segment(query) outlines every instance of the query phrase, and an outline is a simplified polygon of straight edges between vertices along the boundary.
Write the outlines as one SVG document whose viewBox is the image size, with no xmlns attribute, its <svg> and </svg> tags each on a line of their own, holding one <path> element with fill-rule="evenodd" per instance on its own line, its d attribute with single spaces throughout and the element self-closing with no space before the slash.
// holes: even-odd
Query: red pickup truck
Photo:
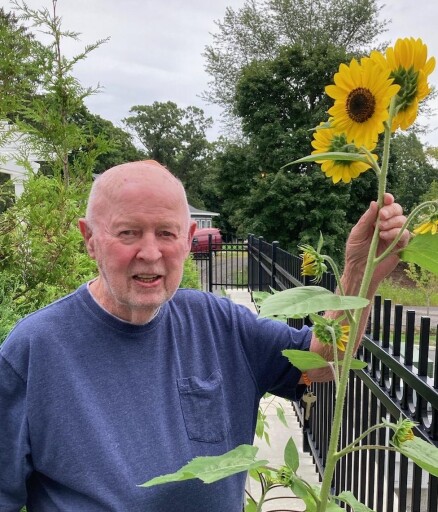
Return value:
<svg viewBox="0 0 438 512">
<path fill-rule="evenodd" d="M 191 252 L 196 254 L 207 253 L 209 252 L 209 235 L 212 234 L 212 243 L 211 247 L 213 251 L 220 251 L 222 248 L 222 237 L 219 228 L 198 228 L 195 232 L 191 247 Z"/>
</svg>

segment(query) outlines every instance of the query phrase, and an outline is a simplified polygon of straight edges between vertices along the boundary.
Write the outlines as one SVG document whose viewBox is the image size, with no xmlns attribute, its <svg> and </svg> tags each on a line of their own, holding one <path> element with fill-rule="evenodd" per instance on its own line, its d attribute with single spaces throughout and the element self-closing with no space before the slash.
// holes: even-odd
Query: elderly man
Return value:
<svg viewBox="0 0 438 512">
<path fill-rule="evenodd" d="M 199 291 L 178 289 L 196 225 L 190 219 L 184 187 L 167 169 L 152 161 L 125 164 L 106 171 L 93 184 L 86 214 L 78 223 L 90 256 L 98 262 L 99 276 L 67 296 L 20 321 L 3 345 L 0 354 L 0 511 L 17 512 L 26 503 L 28 511 L 103 512 L 161 512 L 171 510 L 182 512 L 242 512 L 245 474 L 239 474 L 211 485 L 190 481 L 143 489 L 137 485 L 158 475 L 175 471 L 196 456 L 221 454 L 240 444 L 253 442 L 259 399 L 267 392 L 294 399 L 302 394 L 301 373 L 280 354 L 286 348 L 322 351 L 308 329 L 294 330 L 279 322 L 257 319 L 250 311 L 226 300 Z M 356 294 L 378 208 L 374 202 L 353 230 L 347 246 L 344 286 L 347 293 Z M 393 240 L 404 221 L 401 209 L 388 194 L 380 213 L 383 246 Z M 396 255 L 380 265 L 374 277 L 372 291 L 397 262 Z M 330 377 L 316 370 L 311 377 L 320 381 Z"/>
</svg>

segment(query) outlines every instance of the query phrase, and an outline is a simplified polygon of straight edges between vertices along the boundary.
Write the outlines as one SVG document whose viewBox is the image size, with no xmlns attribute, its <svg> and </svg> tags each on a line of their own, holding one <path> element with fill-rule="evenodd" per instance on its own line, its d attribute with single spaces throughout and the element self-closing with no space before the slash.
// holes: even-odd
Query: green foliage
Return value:
<svg viewBox="0 0 438 512">
<path fill-rule="evenodd" d="M 290 162 L 310 153 L 309 130 L 324 120 L 329 104 L 324 89 L 341 62 L 349 60 L 350 56 L 342 49 L 329 45 L 313 47 L 311 52 L 298 45 L 282 48 L 276 57 L 270 60 L 253 62 L 243 69 L 236 87 L 235 112 L 241 120 L 243 130 L 249 141 L 246 145 L 225 147 L 223 155 L 219 157 L 220 172 L 217 187 L 223 200 L 222 214 L 240 235 L 254 233 L 279 242 L 283 248 L 296 252 L 296 247 L 301 244 L 316 245 L 319 230 L 324 232 L 327 251 L 339 262 L 343 256 L 342 249 L 352 223 L 358 219 L 348 212 L 351 185 L 339 184 L 335 186 L 323 175 L 318 165 L 307 162 L 279 170 Z"/>
<path fill-rule="evenodd" d="M 232 112 L 237 78 L 242 68 L 252 61 L 260 61 L 274 58 L 281 46 L 298 44 L 311 49 L 329 44 L 335 47 L 345 48 L 351 52 L 359 52 L 372 44 L 377 35 L 384 31 L 387 20 L 379 20 L 378 15 L 381 8 L 375 0 L 312 1 L 300 0 L 247 0 L 238 11 L 228 7 L 223 20 L 216 22 L 217 32 L 213 34 L 213 42 L 205 49 L 206 71 L 212 77 L 204 96 L 209 102 L 221 105 L 228 113 Z"/>
<path fill-rule="evenodd" d="M 123 163 L 142 160 L 146 158 L 145 152 L 139 149 L 134 145 L 130 134 L 118 127 L 114 126 L 112 122 L 91 113 L 83 106 L 74 113 L 72 118 L 76 124 L 82 128 L 87 134 L 91 142 L 99 137 L 105 141 L 105 150 L 96 156 L 93 166 L 93 172 L 98 174 L 112 167 Z M 72 152 L 69 156 L 69 161 L 72 162 L 78 155 L 88 152 L 90 148 L 88 146 Z"/>
<path fill-rule="evenodd" d="M 193 206 L 202 207 L 203 180 L 208 168 L 213 146 L 206 138 L 206 130 L 212 126 L 212 118 L 205 118 L 203 110 L 193 106 L 185 108 L 179 108 L 174 102 L 169 101 L 165 102 L 155 102 L 151 105 L 140 105 L 134 106 L 129 110 L 133 115 L 123 120 L 126 124 L 136 135 L 145 148 L 147 157 L 157 161 L 169 168 L 182 182 L 186 189 L 189 201 Z"/>
<path fill-rule="evenodd" d="M 43 62 L 41 58 L 41 53 L 33 50 L 40 45 L 26 27 L 20 24 L 14 13 L 7 13 L 2 6 L 0 10 L 0 119 L 4 119 L 19 109 L 22 98 L 27 98 L 34 93 L 38 85 L 40 70 L 40 66 Z"/>
<path fill-rule="evenodd" d="M 422 292 L 424 297 L 424 302 L 427 308 L 426 315 L 429 315 L 429 309 L 431 305 L 432 295 L 438 295 L 438 275 L 431 272 L 421 267 L 412 263 L 408 263 L 408 267 L 405 271 L 408 277 L 416 284 L 416 288 Z"/>
<path fill-rule="evenodd" d="M 430 185 L 429 190 L 422 195 L 421 200 L 423 202 L 429 201 L 438 200 L 438 180 L 434 180 Z M 438 148 L 434 148 L 437 150 L 438 152 Z"/>
<path fill-rule="evenodd" d="M 8 330 L 17 319 L 35 310 L 72 291 L 83 282 L 95 276 L 96 272 L 95 264 L 86 254 L 81 235 L 76 224 L 78 218 L 84 214 L 86 198 L 90 184 L 79 180 L 71 181 L 67 187 L 62 179 L 30 175 L 22 195 L 14 204 L 0 216 L 0 295 L 1 301 L 0 323 L 3 330 Z"/>
<path fill-rule="evenodd" d="M 184 268 L 182 281 L 180 287 L 184 288 L 201 289 L 200 278 L 199 273 L 197 269 L 196 263 L 191 254 L 184 263 Z"/>
<path fill-rule="evenodd" d="M 324 288 L 317 286 L 305 286 L 285 290 L 272 295 L 263 300 L 260 309 L 260 317 L 270 317 L 273 315 L 283 315 L 289 318 L 303 318 L 309 314 L 328 310 L 335 311 L 363 308 L 369 304 L 369 300 L 365 298 L 353 296 L 346 296 L 338 295 Z"/>
<path fill-rule="evenodd" d="M 61 24 L 62 19 L 56 12 L 56 1 L 51 12 L 46 8 L 32 9 L 24 2 L 16 1 L 12 3 L 19 19 L 30 25 L 32 29 L 45 31 L 50 43 L 44 45 L 31 38 L 27 39 L 29 45 L 26 49 L 29 53 L 30 79 L 30 90 L 15 89 L 16 101 L 8 118 L 20 132 L 27 135 L 20 140 L 20 154 L 17 158 L 24 166 L 30 153 L 37 154 L 40 160 L 45 161 L 52 174 L 62 176 L 67 185 L 73 176 L 91 176 L 96 158 L 102 153 L 108 150 L 108 142 L 102 134 L 93 135 L 91 131 L 76 122 L 75 116 L 83 107 L 83 100 L 98 89 L 84 88 L 72 74 L 74 66 L 106 41 L 102 40 L 86 46 L 84 50 L 69 59 L 62 53 L 64 39 L 78 40 L 78 33 L 62 29 Z M 9 53 L 3 66 L 15 62 Z M 0 111 L 5 111 L 6 105 Z"/>
<path fill-rule="evenodd" d="M 433 182 L 438 182 L 438 169 L 430 164 L 422 144 L 415 133 L 412 132 L 407 134 L 401 133 L 394 136 L 391 142 L 391 155 L 388 176 L 388 191 L 392 193 L 403 207 L 406 212 L 410 212 L 414 207 L 425 199 L 421 199 L 430 192 Z"/>
<path fill-rule="evenodd" d="M 250 445 L 241 445 L 236 448 L 220 456 L 202 457 L 197 457 L 184 466 L 175 473 L 154 478 L 140 486 L 147 487 L 172 482 L 196 478 L 200 479 L 205 483 L 212 483 L 216 481 L 243 471 L 247 471 L 261 467 L 267 464 L 267 460 L 257 460 L 255 458 L 258 448 Z"/>
<path fill-rule="evenodd" d="M 431 272 L 438 275 L 438 236 L 427 233 L 428 234 L 418 235 L 411 239 L 409 243 L 399 254 L 402 261 L 410 263 L 414 263 Z"/>
<path fill-rule="evenodd" d="M 398 282 L 390 277 L 380 283 L 377 293 L 379 295 L 384 299 L 389 299 L 395 304 L 399 304 L 407 306 L 427 306 L 423 292 L 415 286 L 403 286 Z M 430 306 L 438 306 L 438 293 L 433 293 L 430 297 Z"/>
</svg>

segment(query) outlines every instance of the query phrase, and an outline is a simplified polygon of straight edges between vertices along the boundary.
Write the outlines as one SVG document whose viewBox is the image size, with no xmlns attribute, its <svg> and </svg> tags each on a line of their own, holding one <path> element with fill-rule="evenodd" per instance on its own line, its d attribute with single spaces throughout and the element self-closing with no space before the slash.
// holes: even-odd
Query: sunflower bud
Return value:
<svg viewBox="0 0 438 512">
<path fill-rule="evenodd" d="M 405 419 L 403 420 L 399 420 L 396 426 L 396 431 L 395 429 L 394 435 L 392 439 L 393 444 L 398 447 L 403 443 L 410 440 L 414 439 L 414 434 L 412 428 L 417 424 L 409 419 Z"/>
<path fill-rule="evenodd" d="M 345 346 L 348 341 L 349 333 L 350 329 L 349 325 L 341 325 L 338 320 L 322 317 L 318 317 L 318 320 L 314 323 L 313 332 L 316 337 L 322 344 L 333 345 L 334 340 L 336 341 L 336 345 L 339 350 L 345 351 Z"/>
<path fill-rule="evenodd" d="M 309 245 L 303 245 L 298 248 L 302 252 L 301 256 L 303 260 L 301 267 L 301 272 L 303 276 L 314 276 L 313 282 L 318 283 L 321 279 L 323 275 L 327 270 L 327 267 L 324 262 L 324 258 L 319 254 L 319 252 Z"/>
</svg>

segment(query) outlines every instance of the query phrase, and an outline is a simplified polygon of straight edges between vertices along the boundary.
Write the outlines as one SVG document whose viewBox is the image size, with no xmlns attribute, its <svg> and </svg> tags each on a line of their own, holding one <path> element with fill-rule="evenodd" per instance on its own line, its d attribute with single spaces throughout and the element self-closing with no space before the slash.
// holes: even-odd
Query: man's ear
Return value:
<svg viewBox="0 0 438 512">
<path fill-rule="evenodd" d="M 95 257 L 94 245 L 94 241 L 92 233 L 88 223 L 85 218 L 80 218 L 78 222 L 78 226 L 84 240 L 87 251 L 90 257 L 93 258 Z"/>
<path fill-rule="evenodd" d="M 189 228 L 188 239 L 188 251 L 187 255 L 188 255 L 191 249 L 191 246 L 195 231 L 196 231 L 197 227 L 196 221 L 192 221 Z"/>
</svg>

